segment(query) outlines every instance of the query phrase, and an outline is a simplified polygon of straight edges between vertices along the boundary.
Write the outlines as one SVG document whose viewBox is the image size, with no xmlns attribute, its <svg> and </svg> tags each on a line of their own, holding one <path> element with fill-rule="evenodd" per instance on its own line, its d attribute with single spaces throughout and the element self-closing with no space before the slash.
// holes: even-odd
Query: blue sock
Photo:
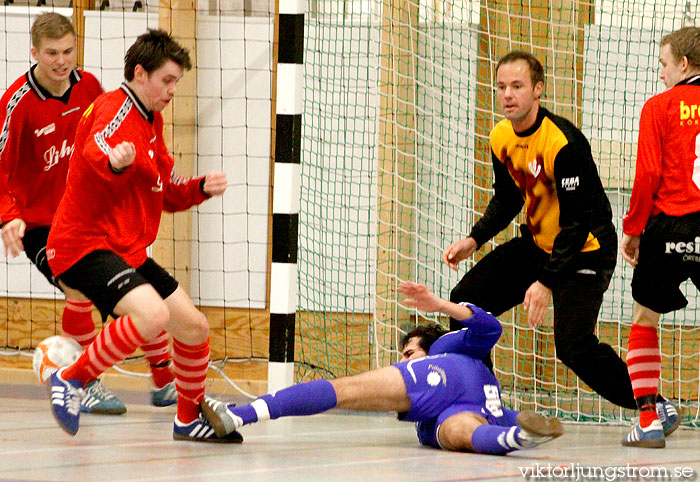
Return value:
<svg viewBox="0 0 700 482">
<path fill-rule="evenodd" d="M 328 410 L 336 406 L 337 400 L 335 390 L 330 382 L 326 380 L 316 380 L 299 384 L 288 387 L 277 392 L 273 395 L 266 395 L 260 398 L 266 401 L 269 409 L 271 419 L 275 419 L 283 416 L 296 416 L 317 414 Z"/>
<path fill-rule="evenodd" d="M 501 455 L 521 448 L 523 447 L 518 443 L 518 435 L 521 429 L 516 426 L 502 426 L 488 425 L 484 424 L 476 428 L 472 435 L 472 445 L 475 452 L 483 454 Z"/>
<path fill-rule="evenodd" d="M 233 407 L 229 406 L 228 410 L 233 414 L 241 418 L 244 425 L 261 420 L 274 419 L 285 416 L 296 416 L 317 414 L 328 410 L 336 406 L 337 400 L 335 391 L 331 383 L 326 380 L 316 380 L 310 382 L 302 383 L 280 390 L 274 394 L 265 395 L 257 399 L 249 405 Z"/>
<path fill-rule="evenodd" d="M 258 421 L 258 416 L 254 407 L 251 403 L 243 406 L 236 406 L 228 405 L 227 410 L 236 416 L 241 418 L 242 422 L 241 426 L 256 422 Z M 261 399 L 257 399 L 254 403 Z"/>
<path fill-rule="evenodd" d="M 520 412 L 517 410 L 512 410 L 504 408 L 502 408 L 506 422 L 507 425 L 517 425 L 517 416 Z"/>
</svg>

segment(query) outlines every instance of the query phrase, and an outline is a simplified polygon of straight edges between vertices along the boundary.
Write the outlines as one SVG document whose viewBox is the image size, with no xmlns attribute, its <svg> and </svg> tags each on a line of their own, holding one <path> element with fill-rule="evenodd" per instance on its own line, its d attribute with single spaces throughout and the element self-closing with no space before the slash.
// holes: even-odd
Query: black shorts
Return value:
<svg viewBox="0 0 700 482">
<path fill-rule="evenodd" d="M 530 237 L 516 237 L 498 246 L 479 261 L 469 270 L 451 292 L 450 301 L 457 303 L 467 301 L 497 316 L 523 302 L 527 290 L 540 276 L 551 255 L 535 245 Z M 564 305 L 556 302 L 560 294 L 571 304 L 571 308 L 579 310 L 582 305 L 590 306 L 593 318 L 597 317 L 603 294 L 609 285 L 616 261 L 617 239 L 605 239 L 604 248 L 595 251 L 578 253 L 572 263 L 569 272 L 561 275 L 557 285 L 553 290 L 553 296 L 555 303 L 555 318 Z M 569 285 L 586 287 L 584 291 L 569 290 Z M 460 329 L 462 324 L 451 324 L 451 329 Z"/>
<path fill-rule="evenodd" d="M 669 216 L 662 213 L 650 219 L 640 239 L 639 259 L 633 275 L 632 284 L 633 299 L 640 304 L 658 313 L 668 313 L 685 307 L 689 303 L 680 289 L 680 284 L 690 278 L 696 287 L 700 288 L 700 212 L 679 217 Z"/>
<path fill-rule="evenodd" d="M 30 261 L 33 263 L 52 285 L 60 288 L 49 266 L 46 255 L 46 247 L 50 228 L 47 226 L 42 226 L 26 231 L 22 240 L 25 252 Z"/>
<path fill-rule="evenodd" d="M 164 300 L 169 297 L 178 288 L 178 282 L 164 269 L 149 257 L 140 267 L 134 269 L 123 258 L 111 251 L 105 250 L 98 250 L 90 253 L 84 257 L 59 276 L 60 280 L 68 286 L 79 291 L 91 300 L 101 313 L 104 322 L 109 315 L 117 316 L 113 312 L 115 305 L 129 292 L 142 284 L 150 284 Z"/>
</svg>

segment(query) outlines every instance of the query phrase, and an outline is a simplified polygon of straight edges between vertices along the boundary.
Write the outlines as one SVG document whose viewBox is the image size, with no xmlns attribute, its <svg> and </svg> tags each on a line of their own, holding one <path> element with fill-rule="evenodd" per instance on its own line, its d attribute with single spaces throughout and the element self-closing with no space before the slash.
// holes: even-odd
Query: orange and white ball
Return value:
<svg viewBox="0 0 700 482">
<path fill-rule="evenodd" d="M 48 338 L 39 343 L 34 352 L 33 361 L 33 369 L 39 380 L 43 383 L 56 371 L 62 367 L 70 365 L 76 361 L 82 352 L 82 348 L 79 343 L 72 339 L 67 337 L 57 335 Z"/>
</svg>

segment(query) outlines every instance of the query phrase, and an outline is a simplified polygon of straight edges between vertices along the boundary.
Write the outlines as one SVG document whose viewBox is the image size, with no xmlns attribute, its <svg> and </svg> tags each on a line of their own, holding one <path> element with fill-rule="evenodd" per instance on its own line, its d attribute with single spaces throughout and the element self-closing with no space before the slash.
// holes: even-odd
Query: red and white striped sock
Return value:
<svg viewBox="0 0 700 482">
<path fill-rule="evenodd" d="M 648 327 L 634 324 L 630 331 L 628 346 L 627 363 L 634 394 L 640 413 L 640 424 L 642 428 L 648 427 L 653 421 L 658 419 L 655 404 L 661 367 L 661 363 L 657 327 Z"/>
<path fill-rule="evenodd" d="M 62 329 L 65 335 L 75 340 L 84 348 L 94 341 L 96 334 L 95 325 L 92 316 L 93 303 L 89 301 L 84 302 L 82 301 L 66 299 L 65 305 L 62 316 Z"/>
<path fill-rule="evenodd" d="M 65 370 L 63 377 L 67 379 L 77 379 L 82 381 L 84 385 L 98 376 L 106 370 L 125 358 L 146 342 L 137 330 L 129 316 L 124 315 L 106 325 L 96 338 L 94 342 L 87 347 L 77 361 Z"/>
<path fill-rule="evenodd" d="M 200 410 L 199 403 L 203 400 L 209 359 L 209 338 L 202 344 L 194 346 L 187 345 L 173 338 L 173 362 L 178 394 L 177 417 L 180 422 L 186 424 L 191 422 L 198 418 Z"/>
<path fill-rule="evenodd" d="M 171 360 L 169 342 L 169 335 L 166 331 L 162 331 L 156 338 L 147 344 L 141 347 L 146 359 L 148 360 L 152 374 L 153 383 L 156 388 L 161 388 L 174 380 L 174 375 L 170 365 Z"/>
</svg>

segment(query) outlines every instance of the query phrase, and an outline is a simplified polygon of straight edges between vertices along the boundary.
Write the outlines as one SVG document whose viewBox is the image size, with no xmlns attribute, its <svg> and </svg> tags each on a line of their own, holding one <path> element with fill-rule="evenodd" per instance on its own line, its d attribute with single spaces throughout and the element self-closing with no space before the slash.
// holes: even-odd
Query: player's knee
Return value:
<svg viewBox="0 0 700 482">
<path fill-rule="evenodd" d="M 570 339 L 566 337 L 555 337 L 555 345 L 557 357 L 566 365 L 571 367 L 584 362 L 589 358 L 591 349 L 594 349 L 598 342 L 597 338 L 589 339 L 589 337 L 581 337 L 574 339 Z"/>
<path fill-rule="evenodd" d="M 165 329 L 169 321 L 170 317 L 170 313 L 168 308 L 165 303 L 160 303 L 155 306 L 149 316 L 150 320 L 149 324 L 154 330 L 156 336 Z"/>
<path fill-rule="evenodd" d="M 474 432 L 479 426 L 487 423 L 487 420 L 479 415 L 472 412 L 460 412 L 449 417 L 441 424 L 438 433 L 438 441 L 443 449 L 455 451 L 473 451 L 472 436 Z"/>
<path fill-rule="evenodd" d="M 207 319 L 205 315 L 197 310 L 196 309 L 194 313 L 187 321 L 187 330 L 191 335 L 191 339 L 194 340 L 202 341 L 206 340 L 209 335 L 209 324 Z"/>
<path fill-rule="evenodd" d="M 555 344 L 556 354 L 557 358 L 565 364 L 565 365 L 570 366 L 575 360 L 576 356 L 570 343 L 562 341 L 555 339 Z"/>
<path fill-rule="evenodd" d="M 131 319 L 140 335 L 146 340 L 149 341 L 156 337 L 161 332 L 165 329 L 169 321 L 170 315 L 169 309 L 165 303 L 161 301 L 150 305 L 141 309 L 129 312 L 128 315 Z"/>
<path fill-rule="evenodd" d="M 467 427 L 461 426 L 461 424 L 450 424 L 446 426 L 440 426 L 439 436 L 439 440 L 441 447 L 447 450 L 458 451 L 473 451 L 473 447 L 471 441 L 471 436 L 474 430 L 467 430 Z"/>
</svg>

